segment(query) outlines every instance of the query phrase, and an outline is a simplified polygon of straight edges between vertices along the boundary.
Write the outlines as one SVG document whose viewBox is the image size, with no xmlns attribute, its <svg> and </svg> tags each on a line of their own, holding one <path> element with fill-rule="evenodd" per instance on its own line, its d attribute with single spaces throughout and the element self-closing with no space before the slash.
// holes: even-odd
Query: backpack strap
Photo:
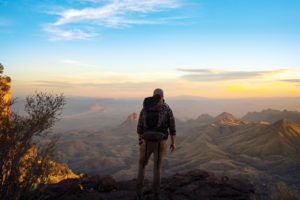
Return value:
<svg viewBox="0 0 300 200">
<path fill-rule="evenodd" d="M 144 140 L 146 146 L 145 149 L 145 153 L 143 163 L 143 168 L 145 168 L 147 159 L 146 156 L 147 158 L 147 141 Z"/>
<path fill-rule="evenodd" d="M 158 142 L 158 154 L 157 165 L 157 169 L 159 169 L 160 153 L 160 143 L 162 142 Z"/>
</svg>

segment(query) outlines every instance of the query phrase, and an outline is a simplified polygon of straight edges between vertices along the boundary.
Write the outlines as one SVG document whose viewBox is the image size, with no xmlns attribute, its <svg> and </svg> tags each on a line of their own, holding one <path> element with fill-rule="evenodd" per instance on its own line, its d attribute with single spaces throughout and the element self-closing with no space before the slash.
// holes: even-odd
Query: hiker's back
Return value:
<svg viewBox="0 0 300 200">
<path fill-rule="evenodd" d="M 165 129 L 163 126 L 166 116 L 165 118 L 165 114 L 163 111 L 164 102 L 162 97 L 159 95 L 155 95 L 152 97 L 146 97 L 143 103 L 143 111 L 142 109 L 143 115 L 143 126 L 144 130 L 142 136 L 143 139 L 147 141 L 159 141 L 165 138 Z"/>
<path fill-rule="evenodd" d="M 161 174 L 162 163 L 166 155 L 167 147 L 167 143 L 168 135 L 171 134 L 171 140 L 172 144 L 170 145 L 171 153 L 175 148 L 175 134 L 176 136 L 175 122 L 172 111 L 169 107 L 164 101 L 164 96 L 162 90 L 158 88 L 154 90 L 152 97 L 148 97 L 144 99 L 142 112 L 141 110 L 137 128 L 139 147 L 140 145 L 139 154 L 139 164 L 137 182 L 137 198 L 138 200 L 142 199 L 143 193 L 143 189 L 145 173 L 145 169 L 149 159 L 152 153 L 154 154 L 153 183 L 153 191 L 156 197 L 159 197 L 160 192 Z"/>
</svg>

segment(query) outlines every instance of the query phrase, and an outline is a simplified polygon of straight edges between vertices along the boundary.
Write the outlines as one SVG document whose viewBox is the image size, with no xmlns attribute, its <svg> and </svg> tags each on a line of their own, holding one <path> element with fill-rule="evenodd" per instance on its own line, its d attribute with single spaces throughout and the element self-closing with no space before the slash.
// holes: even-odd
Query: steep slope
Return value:
<svg viewBox="0 0 300 200">
<path fill-rule="evenodd" d="M 228 113 L 225 112 L 214 118 L 213 123 L 206 125 L 192 128 L 188 130 L 183 134 L 178 137 L 178 146 L 176 151 L 168 157 L 168 165 L 167 169 L 173 172 L 191 169 L 200 166 L 205 169 L 208 169 L 218 173 L 224 173 L 246 177 L 250 176 L 255 177 L 263 177 L 262 172 L 252 167 L 245 163 L 241 162 L 224 149 L 221 149 L 223 142 L 229 139 L 237 132 L 253 127 L 256 124 L 239 119 Z"/>
<path fill-rule="evenodd" d="M 224 142 L 222 146 L 230 152 L 238 154 L 244 153 L 253 156 L 260 156 L 282 155 L 280 156 L 288 155 L 292 155 L 300 152 L 300 127 L 296 123 L 288 122 L 285 118 L 270 125 L 257 124 L 257 125 L 251 128 L 235 133 L 233 137 Z"/>
<path fill-rule="evenodd" d="M 223 138 L 223 142 L 218 145 L 222 150 L 229 153 L 238 161 L 248 166 L 250 166 L 262 172 L 269 177 L 265 178 L 269 181 L 282 181 L 300 186 L 300 168 L 298 167 L 300 164 L 300 127 L 297 123 L 288 122 L 285 118 L 272 124 L 258 124 L 236 132 L 226 139 Z"/>
</svg>

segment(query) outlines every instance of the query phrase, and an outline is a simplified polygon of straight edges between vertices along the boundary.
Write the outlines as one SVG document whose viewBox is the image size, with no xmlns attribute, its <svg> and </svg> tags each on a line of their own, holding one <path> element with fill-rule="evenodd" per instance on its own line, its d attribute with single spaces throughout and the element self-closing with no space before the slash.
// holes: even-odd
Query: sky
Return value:
<svg viewBox="0 0 300 200">
<path fill-rule="evenodd" d="M 300 97 L 300 2 L 296 0 L 38 0 L 0 0 L 0 61 L 5 67 L 4 73 L 12 78 L 12 92 L 14 96 L 25 96 L 37 91 L 48 91 L 56 93 L 63 93 L 68 96 L 106 97 L 125 98 L 149 96 L 155 88 L 163 88 L 166 96 L 197 96 L 211 98 L 287 97 Z"/>
</svg>

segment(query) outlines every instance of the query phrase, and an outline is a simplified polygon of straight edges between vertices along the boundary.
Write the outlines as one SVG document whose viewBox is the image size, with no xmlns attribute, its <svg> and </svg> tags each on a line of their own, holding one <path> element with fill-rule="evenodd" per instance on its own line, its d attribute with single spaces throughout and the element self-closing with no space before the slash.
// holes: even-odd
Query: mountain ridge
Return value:
<svg viewBox="0 0 300 200">
<path fill-rule="evenodd" d="M 224 112 L 213 118 L 205 115 L 201 117 L 204 121 L 191 120 L 185 121 L 181 121 L 177 126 L 177 135 L 176 139 L 177 147 L 176 151 L 172 153 L 168 153 L 162 169 L 162 174 L 167 176 L 187 170 L 200 167 L 217 173 L 223 173 L 235 177 L 243 177 L 249 179 L 261 187 L 262 192 L 267 191 L 261 183 L 272 183 L 275 181 L 284 181 L 290 184 L 300 185 L 298 181 L 300 172 L 297 167 L 300 163 L 299 148 L 297 150 L 299 130 L 300 125 L 286 120 L 280 120 L 274 123 L 262 123 L 248 122 L 235 117 L 229 113 Z M 82 170 L 82 165 L 87 166 L 86 172 L 101 173 L 107 173 L 112 175 L 118 180 L 128 179 L 135 176 L 137 169 L 137 165 L 136 161 L 139 154 L 139 149 L 137 141 L 136 124 L 137 117 L 130 115 L 125 119 L 130 121 L 129 126 L 119 126 L 113 129 L 89 133 L 85 137 L 83 132 L 76 134 L 71 133 L 73 138 L 65 138 L 68 140 L 73 140 L 77 139 L 84 140 L 82 147 L 86 147 L 86 151 L 81 148 L 79 153 L 76 148 L 69 149 L 75 152 L 70 152 L 66 146 L 71 144 L 65 143 L 60 146 L 60 154 L 80 155 L 80 157 L 65 156 L 66 160 L 72 158 L 72 163 L 69 165 L 71 169 Z M 147 178 L 152 177 L 151 167 L 147 167 Z M 149 164 L 150 166 L 154 163 L 150 158 Z M 289 168 L 289 175 L 284 171 Z M 281 131 L 285 137 L 280 136 Z M 90 162 L 92 167 L 88 167 Z M 104 165 L 100 164 L 105 161 Z M 219 121 L 215 121 L 216 117 Z M 131 122 L 135 122 L 134 126 Z"/>
<path fill-rule="evenodd" d="M 240 119 L 256 122 L 263 121 L 265 121 L 273 123 L 281 119 L 285 118 L 290 121 L 295 122 L 300 121 L 300 112 L 296 111 L 280 110 L 270 109 L 263 109 L 262 111 L 256 112 L 258 111 L 253 112 L 249 112 Z"/>
</svg>

